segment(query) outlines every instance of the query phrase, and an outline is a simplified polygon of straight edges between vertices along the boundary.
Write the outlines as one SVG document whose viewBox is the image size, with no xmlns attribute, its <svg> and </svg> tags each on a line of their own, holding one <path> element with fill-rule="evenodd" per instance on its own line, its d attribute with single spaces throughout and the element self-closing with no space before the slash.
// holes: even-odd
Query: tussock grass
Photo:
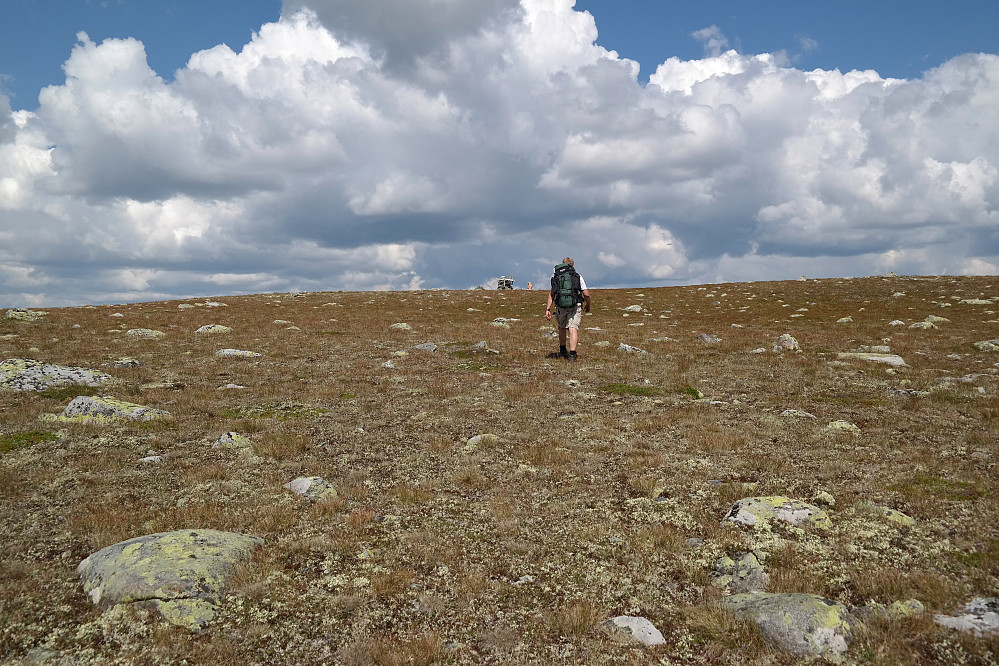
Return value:
<svg viewBox="0 0 999 666">
<path fill-rule="evenodd" d="M 932 624 L 932 612 L 951 612 L 975 595 L 993 594 L 999 582 L 999 508 L 993 480 L 999 448 L 999 356 L 973 350 L 972 343 L 997 336 L 990 307 L 957 305 L 950 295 L 999 293 L 999 282 L 987 277 L 800 281 L 595 291 L 595 314 L 584 318 L 578 364 L 546 358 L 558 343 L 542 335 L 544 293 L 471 291 L 386 293 L 267 294 L 220 298 L 229 307 L 180 310 L 177 302 L 57 309 L 30 326 L 0 320 L 0 355 L 103 369 L 117 380 L 96 392 L 170 411 L 170 422 L 52 426 L 39 420 L 90 387 L 67 387 L 56 393 L 0 393 L 0 587 L 0 653 L 18 659 L 46 641 L 75 663 L 427 663 L 789 663 L 751 627 L 712 605 L 720 594 L 708 575 L 718 556 L 760 548 L 774 590 L 819 593 L 852 606 L 918 598 L 929 613 L 913 619 L 872 619 L 847 656 L 860 663 L 986 663 L 998 653 L 994 639 L 962 637 Z M 141 534 L 194 527 L 241 531 L 266 540 L 236 576 L 215 623 L 194 637 L 134 608 L 102 617 L 80 591 L 75 564 L 97 549 Z M 833 494 L 832 529 L 822 535 L 779 529 L 761 540 L 720 521 L 735 500 L 778 493 L 807 501 L 821 491 Z M 651 651 L 617 643 L 598 626 L 619 613 L 648 616 L 667 637 L 667 645 Z M 907 361 L 903 369 L 836 360 L 837 353 L 885 343 Z M 323 476 L 337 488 L 337 497 L 310 503 L 282 487 L 296 476 Z M 932 313 L 952 320 L 931 331 L 888 326 L 889 320 L 920 321 Z M 252 446 L 245 452 L 211 445 L 228 430 L 248 436 Z M 769 351 L 782 332 L 797 337 L 802 353 L 777 355 Z M 917 520 L 913 527 L 893 527 L 875 507 L 903 511 Z M 822 432 L 833 420 L 849 420 L 862 429 L 857 437 Z M 214 356 L 224 346 L 260 352 L 259 359 L 225 359 Z M 128 339 L 122 331 L 142 326 L 164 332 L 159 340 Z M 210 322 L 231 326 L 234 332 L 216 336 L 193 333 Z M 126 355 L 144 364 L 134 369 L 104 366 Z M 469 447 L 468 438 L 487 432 L 502 438 Z M 650 353 L 632 356 L 616 350 L 621 341 Z M 636 302 L 649 313 L 622 317 L 621 309 Z M 488 324 L 499 316 L 520 320 L 507 329 Z M 702 331 L 723 338 L 716 346 L 696 340 Z M 160 463 L 138 462 L 151 453 L 164 456 Z M 388 329 L 399 321 L 413 326 L 409 332 Z M 437 353 L 412 348 L 434 341 Z M 500 355 L 472 348 L 480 340 Z M 816 417 L 780 415 L 790 408 Z"/>
</svg>

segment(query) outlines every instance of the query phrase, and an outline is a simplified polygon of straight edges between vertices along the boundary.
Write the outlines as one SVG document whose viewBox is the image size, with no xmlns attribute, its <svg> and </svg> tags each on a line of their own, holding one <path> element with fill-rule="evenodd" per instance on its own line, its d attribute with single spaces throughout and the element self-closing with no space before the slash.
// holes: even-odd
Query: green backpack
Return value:
<svg viewBox="0 0 999 666">
<path fill-rule="evenodd" d="M 571 264 L 563 263 L 555 266 L 554 274 L 551 280 L 551 291 L 554 303 L 557 307 L 565 309 L 572 308 L 583 302 L 580 277 Z"/>
</svg>

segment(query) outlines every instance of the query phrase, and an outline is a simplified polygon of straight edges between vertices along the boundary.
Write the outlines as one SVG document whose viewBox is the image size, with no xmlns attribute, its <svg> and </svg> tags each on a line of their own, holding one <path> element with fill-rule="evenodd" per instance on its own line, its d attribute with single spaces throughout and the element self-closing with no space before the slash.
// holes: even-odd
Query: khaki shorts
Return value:
<svg viewBox="0 0 999 666">
<path fill-rule="evenodd" d="M 573 308 L 566 308 L 556 307 L 554 313 L 557 324 L 560 329 L 567 329 L 571 328 L 578 329 L 581 323 L 582 311 L 582 304 L 578 304 Z"/>
</svg>

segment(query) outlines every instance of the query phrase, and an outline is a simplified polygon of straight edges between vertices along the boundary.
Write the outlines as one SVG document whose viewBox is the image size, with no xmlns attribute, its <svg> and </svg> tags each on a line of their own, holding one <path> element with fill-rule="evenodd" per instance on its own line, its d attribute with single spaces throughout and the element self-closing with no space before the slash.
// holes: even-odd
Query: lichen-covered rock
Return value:
<svg viewBox="0 0 999 666">
<path fill-rule="evenodd" d="M 194 333 L 205 334 L 224 334 L 233 332 L 233 328 L 218 324 L 210 324 L 199 327 Z"/>
<path fill-rule="evenodd" d="M 648 352 L 640 348 L 623 343 L 619 344 L 618 350 L 626 353 L 645 354 Z"/>
<path fill-rule="evenodd" d="M 413 331 L 412 326 L 407 323 L 399 322 L 400 323 L 395 323 L 389 326 L 389 330 Z"/>
<path fill-rule="evenodd" d="M 975 348 L 980 351 L 992 352 L 999 351 L 999 338 L 995 338 L 991 340 L 982 341 L 974 343 Z"/>
<path fill-rule="evenodd" d="M 722 522 L 727 522 L 746 527 L 755 527 L 762 524 L 769 524 L 775 521 L 799 527 L 812 527 L 823 529 L 831 527 L 831 521 L 826 512 L 816 506 L 783 496 L 768 496 L 744 498 L 734 503 Z"/>
<path fill-rule="evenodd" d="M 782 650 L 799 657 L 818 656 L 834 659 L 848 649 L 858 622 L 842 604 L 819 596 L 808 594 L 784 594 L 750 593 L 721 598 L 721 605 L 740 617 L 754 622 L 768 639 Z"/>
<path fill-rule="evenodd" d="M 848 361 L 849 360 L 858 360 L 886 364 L 895 367 L 902 367 L 907 365 L 901 357 L 895 354 L 868 352 L 844 352 L 837 355 L 838 360 Z"/>
<path fill-rule="evenodd" d="M 254 358 L 262 356 L 262 354 L 257 352 L 229 348 L 225 349 L 222 349 L 216 352 L 216 355 L 222 357 L 249 358 Z"/>
<path fill-rule="evenodd" d="M 135 538 L 105 548 L 84 559 L 77 568 L 85 591 L 93 603 L 106 609 L 122 603 L 141 603 L 153 607 L 170 623 L 196 630 L 204 627 L 215 617 L 217 606 L 225 596 L 228 580 L 238 564 L 248 560 L 254 548 L 263 542 L 259 538 L 242 534 L 196 529 L 153 534 Z"/>
<path fill-rule="evenodd" d="M 53 387 L 70 385 L 99 386 L 112 380 L 111 376 L 98 370 L 50 364 L 26 358 L 15 358 L 3 361 L 0 365 L 0 388 L 17 391 L 40 391 Z"/>
<path fill-rule="evenodd" d="M 165 332 L 147 328 L 138 328 L 125 331 L 125 335 L 132 337 L 143 339 L 156 339 L 165 337 Z"/>
<path fill-rule="evenodd" d="M 988 598 L 976 598 L 964 606 L 960 615 L 950 616 L 939 614 L 934 616 L 934 620 L 937 624 L 977 635 L 985 633 L 999 633 L 999 598 L 995 597 Z"/>
<path fill-rule="evenodd" d="M 711 576 L 713 584 L 733 594 L 765 591 L 770 582 L 770 578 L 757 556 L 751 552 L 725 556 L 716 561 Z"/>
<path fill-rule="evenodd" d="M 69 403 L 60 415 L 43 415 L 44 420 L 105 424 L 118 420 L 149 421 L 169 418 L 170 414 L 166 411 L 126 402 L 107 396 L 100 397 L 90 396 L 78 396 Z"/>
<path fill-rule="evenodd" d="M 14 308 L 6 311 L 5 319 L 9 320 L 25 322 L 32 322 L 40 320 L 44 316 L 48 314 L 48 312 L 42 311 L 36 311 L 20 308 Z"/>
<path fill-rule="evenodd" d="M 779 336 L 773 349 L 773 353 L 780 353 L 786 351 L 800 351 L 800 346 L 797 340 L 789 334 L 786 333 Z"/>
<path fill-rule="evenodd" d="M 844 434 L 852 436 L 859 436 L 861 432 L 860 428 L 853 423 L 843 420 L 837 420 L 829 423 L 822 431 L 828 434 Z"/>
<path fill-rule="evenodd" d="M 700 342 L 704 344 L 718 344 L 722 342 L 722 339 L 716 336 L 706 333 L 702 333 L 697 336 L 697 338 Z"/>
<path fill-rule="evenodd" d="M 623 642 L 636 642 L 646 646 L 655 646 L 665 644 L 665 638 L 658 628 L 647 618 L 632 616 L 618 616 L 609 619 L 603 623 L 604 628 L 615 638 Z"/>
<path fill-rule="evenodd" d="M 299 477 L 284 485 L 284 487 L 312 502 L 314 502 L 324 499 L 337 497 L 337 491 L 330 483 L 321 477 L 314 476 L 312 477 Z"/>
</svg>

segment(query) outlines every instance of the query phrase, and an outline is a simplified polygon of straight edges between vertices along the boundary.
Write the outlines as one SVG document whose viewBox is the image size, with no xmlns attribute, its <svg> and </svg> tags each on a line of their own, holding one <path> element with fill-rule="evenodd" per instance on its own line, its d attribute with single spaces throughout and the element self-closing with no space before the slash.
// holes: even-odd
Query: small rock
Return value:
<svg viewBox="0 0 999 666">
<path fill-rule="evenodd" d="M 420 344 L 414 346 L 414 349 L 431 352 L 436 352 L 438 348 L 433 342 L 428 342 Z"/>
<path fill-rule="evenodd" d="M 623 311 L 628 312 L 632 312 L 636 313 L 644 311 L 643 310 L 642 306 L 635 304 L 637 305 L 631 305 L 624 308 L 623 307 Z"/>
<path fill-rule="evenodd" d="M 401 322 L 399 323 L 395 323 L 389 326 L 389 330 L 411 331 L 414 329 L 407 323 Z"/>
<path fill-rule="evenodd" d="M 655 646 L 665 644 L 665 638 L 652 622 L 643 617 L 627 616 L 618 616 L 605 621 L 604 627 L 619 640 L 639 643 L 646 646 Z"/>
<path fill-rule="evenodd" d="M 143 339 L 156 339 L 164 337 L 166 334 L 161 331 L 145 328 L 140 328 L 136 329 L 126 330 L 125 335 L 132 337 Z"/>
<path fill-rule="evenodd" d="M 321 477 L 313 476 L 311 477 L 299 477 L 284 485 L 284 487 L 312 502 L 328 498 L 333 498 L 337 496 L 337 492 L 331 484 Z"/>
<path fill-rule="evenodd" d="M 852 323 L 853 321 L 852 317 L 848 316 L 847 317 L 843 317 L 839 319 L 838 319 L 836 323 Z"/>
<path fill-rule="evenodd" d="M 216 356 L 224 357 L 253 358 L 262 356 L 262 354 L 251 351 L 226 348 L 228 349 L 223 349 L 216 352 Z"/>
<path fill-rule="evenodd" d="M 934 616 L 934 620 L 937 624 L 976 635 L 999 632 L 999 597 L 981 597 L 974 599 L 963 607 L 960 615 L 950 616 L 939 614 Z"/>
<path fill-rule="evenodd" d="M 200 334 L 223 334 L 232 333 L 233 329 L 227 326 L 216 324 L 209 324 L 200 327 L 194 332 Z"/>
<path fill-rule="evenodd" d="M 900 367 L 907 366 L 905 362 L 899 355 L 884 353 L 850 352 L 837 353 L 838 360 L 860 360 L 886 364 L 895 367 Z"/>
<path fill-rule="evenodd" d="M 800 351 L 800 347 L 798 342 L 794 337 L 786 333 L 779 336 L 773 349 L 773 353 L 781 353 L 785 351 Z"/>
<path fill-rule="evenodd" d="M 754 553 L 750 552 L 729 556 L 725 556 L 716 561 L 711 575 L 713 584 L 733 594 L 765 591 L 771 579 Z"/>
<path fill-rule="evenodd" d="M 859 436 L 861 432 L 860 428 L 853 423 L 843 420 L 837 420 L 829 423 L 822 431 L 829 434 L 846 434 L 854 436 Z"/>
<path fill-rule="evenodd" d="M 620 343 L 618 350 L 627 353 L 646 354 L 649 353 L 642 349 L 624 343 Z"/>
<path fill-rule="evenodd" d="M 723 341 L 722 339 L 716 336 L 710 334 L 702 333 L 697 336 L 697 338 L 700 342 L 704 344 L 717 344 Z"/>
</svg>

